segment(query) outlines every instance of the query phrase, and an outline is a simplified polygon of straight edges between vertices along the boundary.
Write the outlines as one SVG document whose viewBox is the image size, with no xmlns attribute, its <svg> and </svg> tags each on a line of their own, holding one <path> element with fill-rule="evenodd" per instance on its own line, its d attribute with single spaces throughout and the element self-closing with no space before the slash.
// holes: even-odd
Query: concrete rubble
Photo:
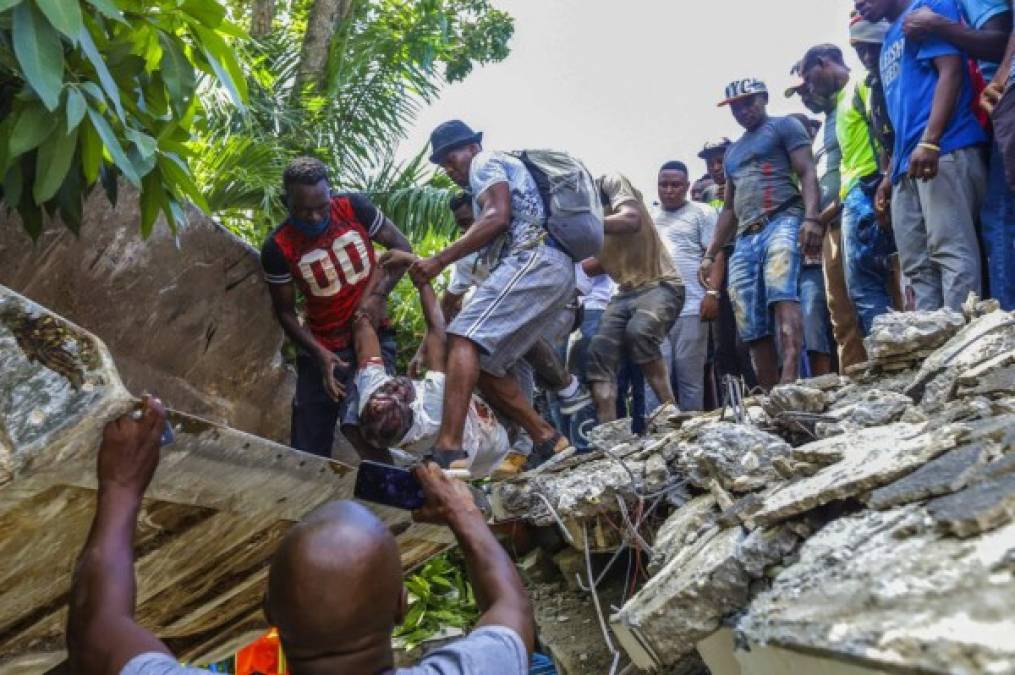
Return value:
<svg viewBox="0 0 1015 675">
<path fill-rule="evenodd" d="M 64 661 L 64 634 L 68 591 L 74 562 L 87 533 L 95 505 L 95 457 L 105 422 L 131 409 L 138 401 L 122 383 L 111 353 L 99 338 L 0 285 L 0 533 L 0 668 L 0 672 L 46 672 Z M 268 561 L 283 533 L 308 511 L 331 499 L 351 497 L 355 475 L 351 466 L 299 452 L 274 442 L 171 409 L 175 442 L 162 450 L 162 461 L 144 501 L 137 537 L 138 618 L 166 640 L 185 662 L 208 662 L 227 655 L 266 630 L 262 604 Z M 413 524 L 405 511 L 376 509 L 400 542 L 404 566 L 409 569 L 451 545 L 447 529 Z"/>
<path fill-rule="evenodd" d="M 738 424 L 732 410 L 659 415 L 650 434 L 636 438 L 619 421 L 595 430 L 594 452 L 492 487 L 498 518 L 527 521 L 569 551 L 588 595 L 588 580 L 580 570 L 583 531 L 615 531 L 589 553 L 597 566 L 629 549 L 649 558 L 636 592 L 607 616 L 613 640 L 636 669 L 657 672 L 701 672 L 701 658 L 712 673 L 1015 673 L 1015 457 L 1015 315 L 972 297 L 962 311 L 891 313 L 878 318 L 867 344 L 870 361 L 845 376 L 831 375 L 777 387 L 767 396 L 745 396 Z"/>
</svg>

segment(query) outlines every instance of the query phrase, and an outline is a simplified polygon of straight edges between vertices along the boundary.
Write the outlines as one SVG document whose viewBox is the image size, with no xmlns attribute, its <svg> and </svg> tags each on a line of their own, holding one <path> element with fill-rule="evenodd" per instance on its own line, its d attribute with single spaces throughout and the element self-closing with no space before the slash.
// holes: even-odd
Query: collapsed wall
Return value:
<svg viewBox="0 0 1015 675">
<path fill-rule="evenodd" d="M 174 409 L 184 410 L 236 429 L 284 443 L 289 439 L 290 404 L 296 380 L 281 360 L 282 333 L 275 318 L 255 250 L 193 207 L 186 207 L 189 222 L 173 235 L 161 216 L 147 241 L 139 235 L 140 210 L 137 189 L 121 182 L 117 206 L 111 206 L 101 190 L 94 190 L 85 204 L 79 236 L 53 219 L 34 244 L 24 231 L 16 212 L 0 208 L 0 283 L 80 325 L 103 340 L 115 356 L 121 377 L 132 392 L 155 391 Z"/>
<path fill-rule="evenodd" d="M 63 635 L 72 567 L 87 533 L 94 509 L 96 453 L 104 424 L 133 406 L 137 399 L 124 387 L 109 351 L 97 337 L 0 285 L 0 533 L 0 672 L 44 672 L 64 659 Z M 176 441 L 162 450 L 162 461 L 144 501 L 135 545 L 139 620 L 162 637 L 183 660 L 200 662 L 227 655 L 266 628 L 261 606 L 269 558 L 281 536 L 305 513 L 328 500 L 352 497 L 353 469 L 192 415 L 170 410 Z M 452 542 L 447 529 L 412 524 L 406 511 L 374 508 L 397 537 L 406 570 L 446 548 Z"/>
<path fill-rule="evenodd" d="M 596 429 L 595 452 L 541 469 L 495 487 L 492 500 L 498 517 L 558 529 L 572 550 L 606 554 L 629 546 L 650 557 L 647 583 L 608 616 L 612 638 L 638 669 L 694 673 L 701 655 L 715 674 L 847 672 L 1015 673 L 1015 449 L 1015 315 L 971 298 L 964 310 L 889 314 L 879 318 L 867 343 L 870 361 L 852 370 L 849 377 L 831 375 L 777 387 L 767 396 L 748 397 L 731 412 L 661 415 L 645 438 L 632 437 L 617 423 Z"/>
</svg>

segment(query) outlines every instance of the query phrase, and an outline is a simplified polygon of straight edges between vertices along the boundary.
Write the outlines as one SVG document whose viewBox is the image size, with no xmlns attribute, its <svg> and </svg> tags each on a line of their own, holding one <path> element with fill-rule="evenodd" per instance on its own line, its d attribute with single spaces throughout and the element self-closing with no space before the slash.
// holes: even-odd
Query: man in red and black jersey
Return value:
<svg viewBox="0 0 1015 675">
<path fill-rule="evenodd" d="M 288 337 L 296 343 L 298 380 L 292 415 L 291 445 L 298 449 L 330 458 L 336 422 L 341 421 L 342 431 L 362 457 L 386 461 L 387 450 L 378 451 L 363 443 L 357 429 L 357 394 L 354 383 L 356 358 L 353 347 L 352 320 L 357 308 L 367 313 L 379 331 L 386 367 L 393 372 L 395 353 L 394 331 L 388 326 L 385 316 L 386 299 L 400 275 L 376 266 L 373 241 L 389 249 L 412 250 L 407 238 L 367 198 L 356 194 L 332 194 L 325 165 L 314 158 L 298 158 L 287 167 L 283 178 L 289 216 L 266 240 L 261 250 L 261 262 L 277 317 Z M 305 324 L 300 322 L 296 312 L 296 288 L 305 299 Z"/>
</svg>

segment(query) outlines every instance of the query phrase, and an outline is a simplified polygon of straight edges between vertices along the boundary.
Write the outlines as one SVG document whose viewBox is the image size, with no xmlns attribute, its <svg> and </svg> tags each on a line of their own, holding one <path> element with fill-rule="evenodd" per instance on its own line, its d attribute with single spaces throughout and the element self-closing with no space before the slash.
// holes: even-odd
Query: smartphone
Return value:
<svg viewBox="0 0 1015 675">
<path fill-rule="evenodd" d="M 387 464 L 364 460 L 359 464 L 353 495 L 358 499 L 406 510 L 420 509 L 424 503 L 424 495 L 420 484 L 411 471 Z"/>
</svg>

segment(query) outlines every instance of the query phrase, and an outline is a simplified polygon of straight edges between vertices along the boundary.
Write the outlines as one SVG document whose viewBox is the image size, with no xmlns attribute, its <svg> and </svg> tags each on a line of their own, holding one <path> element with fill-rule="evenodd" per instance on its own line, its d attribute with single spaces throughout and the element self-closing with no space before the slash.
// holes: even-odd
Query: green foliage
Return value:
<svg viewBox="0 0 1015 675">
<path fill-rule="evenodd" d="M 100 180 L 114 202 L 118 175 L 141 188 L 142 234 L 149 234 L 160 211 L 173 229 L 183 221 L 182 203 L 187 199 L 207 211 L 207 202 L 191 176 L 189 143 L 194 131 L 199 73 L 206 74 L 206 90 L 222 85 L 236 110 L 243 107 L 248 83 L 233 48 L 233 40 L 244 33 L 226 19 L 224 6 L 212 0 L 0 0 L 0 171 L 5 205 L 20 212 L 26 229 L 35 238 L 42 229 L 42 211 L 57 213 L 75 232 L 80 224 L 83 199 Z"/>
<path fill-rule="evenodd" d="M 220 90 L 204 95 L 199 113 L 202 132 L 191 145 L 198 161 L 194 168 L 212 209 L 228 227 L 257 245 L 285 215 L 281 197 L 281 174 L 289 160 L 299 155 L 317 156 L 330 167 L 335 188 L 367 192 L 407 234 L 451 228 L 450 218 L 445 212 L 449 184 L 434 181 L 432 169 L 422 155 L 402 165 L 392 161 L 393 152 L 422 105 L 435 99 L 444 81 L 463 78 L 475 64 L 504 59 L 513 29 L 512 18 L 490 6 L 488 0 L 357 0 L 332 40 L 324 88 L 293 91 L 310 1 L 293 1 L 271 35 L 243 46 L 250 95 L 246 114 L 240 114 Z"/>
<path fill-rule="evenodd" d="M 411 650 L 446 627 L 451 626 L 467 630 L 473 626 L 479 615 L 472 587 L 466 575 L 460 552 L 454 550 L 430 560 L 419 571 L 406 579 L 405 585 L 409 592 L 409 607 L 402 625 L 396 629 L 394 635 L 395 641 L 407 650 Z"/>
</svg>

